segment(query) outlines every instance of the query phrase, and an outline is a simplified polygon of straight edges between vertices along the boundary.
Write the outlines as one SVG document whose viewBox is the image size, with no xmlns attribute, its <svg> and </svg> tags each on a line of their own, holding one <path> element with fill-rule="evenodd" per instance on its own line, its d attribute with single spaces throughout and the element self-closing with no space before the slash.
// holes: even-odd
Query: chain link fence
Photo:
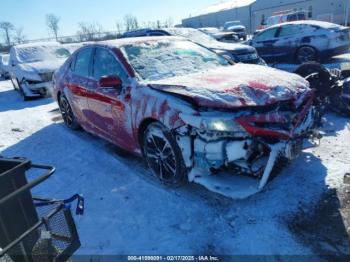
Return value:
<svg viewBox="0 0 350 262">
<path fill-rule="evenodd" d="M 57 38 L 57 39 L 53 37 L 47 38 L 36 39 L 28 40 L 23 41 L 22 44 L 26 43 L 45 42 L 57 41 L 63 44 L 72 43 L 78 43 L 90 41 L 99 41 L 116 39 L 120 37 L 121 33 L 120 33 L 116 31 L 109 31 L 107 32 L 95 32 L 86 34 L 82 34 L 67 36 L 62 36 Z M 14 43 L 10 46 L 1 46 L 0 44 L 0 53 L 6 53 L 10 51 L 11 46 L 17 45 Z"/>
</svg>

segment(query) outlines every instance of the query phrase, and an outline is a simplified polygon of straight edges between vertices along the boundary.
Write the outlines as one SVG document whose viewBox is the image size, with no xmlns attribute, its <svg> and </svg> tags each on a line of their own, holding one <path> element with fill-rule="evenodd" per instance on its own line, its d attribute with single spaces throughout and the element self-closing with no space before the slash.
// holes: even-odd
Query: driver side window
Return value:
<svg viewBox="0 0 350 262">
<path fill-rule="evenodd" d="M 300 30 L 300 27 L 295 25 L 288 25 L 283 27 L 282 26 L 280 33 L 279 32 L 279 37 L 285 37 L 294 36 L 300 33 L 302 33 L 302 30 Z"/>
<path fill-rule="evenodd" d="M 98 81 L 101 77 L 106 76 L 113 76 L 111 75 L 117 76 L 123 80 L 124 81 L 126 81 L 128 77 L 119 62 L 109 51 L 102 48 L 97 48 L 94 57 L 93 74 L 93 78 Z"/>
<path fill-rule="evenodd" d="M 278 29 L 279 28 L 274 28 L 267 30 L 263 32 L 256 36 L 254 40 L 258 42 L 263 41 L 269 40 L 275 38 L 276 33 Z"/>
</svg>

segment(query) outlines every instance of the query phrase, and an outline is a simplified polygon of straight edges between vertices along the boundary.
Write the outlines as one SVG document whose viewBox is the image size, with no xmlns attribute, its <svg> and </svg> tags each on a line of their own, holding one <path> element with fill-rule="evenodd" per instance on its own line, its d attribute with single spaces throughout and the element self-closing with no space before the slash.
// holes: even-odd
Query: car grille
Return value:
<svg viewBox="0 0 350 262">
<path fill-rule="evenodd" d="M 41 73 L 40 76 L 43 82 L 51 82 L 52 80 L 53 72 L 49 72 L 47 73 Z"/>
<path fill-rule="evenodd" d="M 279 136 L 283 139 L 288 139 L 294 136 L 297 129 L 311 116 L 312 112 L 312 105 L 314 94 L 310 92 L 310 95 L 306 97 L 303 104 L 297 108 L 292 106 L 289 110 L 281 107 L 279 110 L 270 112 L 265 114 L 243 117 L 237 120 L 248 132 L 253 134 L 257 136 L 261 136 L 272 135 Z M 284 105 L 288 106 L 289 103 Z M 303 132 L 304 130 L 300 130 Z"/>
</svg>

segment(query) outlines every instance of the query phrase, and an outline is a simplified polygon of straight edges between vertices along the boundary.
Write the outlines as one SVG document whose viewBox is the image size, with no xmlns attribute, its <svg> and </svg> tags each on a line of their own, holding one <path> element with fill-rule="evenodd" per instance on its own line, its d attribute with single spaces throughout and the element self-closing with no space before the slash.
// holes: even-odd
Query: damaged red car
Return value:
<svg viewBox="0 0 350 262">
<path fill-rule="evenodd" d="M 136 154 L 143 155 L 152 171 L 164 184 L 178 186 L 189 181 L 201 183 L 210 189 L 231 196 L 244 185 L 245 189 L 243 196 L 256 192 L 263 188 L 269 180 L 274 165 L 282 158 L 293 159 L 301 153 L 303 140 L 310 138 L 314 133 L 314 111 L 313 102 L 314 92 L 310 89 L 307 81 L 297 75 L 258 65 L 233 64 L 206 48 L 181 38 L 173 37 L 157 37 L 155 38 L 133 38 L 101 42 L 85 46 L 76 51 L 54 75 L 54 90 L 53 95 L 59 105 L 65 124 L 72 129 L 82 128 L 107 140 L 120 147 Z"/>
</svg>

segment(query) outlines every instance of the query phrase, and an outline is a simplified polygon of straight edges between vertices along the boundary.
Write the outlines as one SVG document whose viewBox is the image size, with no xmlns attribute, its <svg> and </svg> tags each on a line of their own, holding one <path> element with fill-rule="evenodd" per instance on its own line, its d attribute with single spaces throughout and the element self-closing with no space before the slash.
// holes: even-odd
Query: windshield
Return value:
<svg viewBox="0 0 350 262">
<path fill-rule="evenodd" d="M 204 45 L 209 45 L 217 42 L 213 37 L 204 33 L 200 31 L 195 29 L 181 28 L 176 28 L 172 29 L 167 29 L 168 33 L 169 33 L 172 35 L 179 36 L 187 38 L 196 43 Z"/>
<path fill-rule="evenodd" d="M 60 46 L 31 46 L 29 47 L 22 47 L 16 48 L 16 52 L 17 58 L 20 63 L 28 63 L 44 61 L 48 61 L 60 59 L 65 59 L 69 57 L 70 53 L 67 49 Z"/>
<path fill-rule="evenodd" d="M 200 46 L 189 41 L 173 40 L 166 40 L 162 41 L 158 41 L 122 46 L 122 50 L 131 65 L 141 79 L 152 81 L 195 73 L 211 69 L 221 66 L 230 65 L 225 59 L 210 51 Z"/>
</svg>

